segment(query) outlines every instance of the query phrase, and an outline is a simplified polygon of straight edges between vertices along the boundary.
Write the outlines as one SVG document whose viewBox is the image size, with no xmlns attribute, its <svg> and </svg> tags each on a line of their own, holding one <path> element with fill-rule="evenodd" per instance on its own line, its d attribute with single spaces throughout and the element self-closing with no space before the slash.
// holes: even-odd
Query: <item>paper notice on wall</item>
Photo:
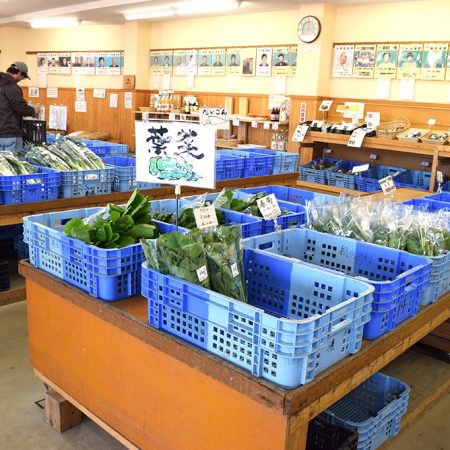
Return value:
<svg viewBox="0 0 450 450">
<path fill-rule="evenodd" d="M 125 92 L 124 97 L 124 105 L 125 109 L 132 109 L 133 96 L 132 92 Z"/>
<path fill-rule="evenodd" d="M 73 74 L 73 82 L 75 87 L 77 88 L 81 86 L 81 77 L 80 73 L 77 73 Z"/>
<path fill-rule="evenodd" d="M 287 83 L 287 77 L 282 75 L 280 76 L 276 76 L 275 81 L 275 90 L 276 94 L 284 94 L 286 93 Z"/>
<path fill-rule="evenodd" d="M 37 87 L 29 87 L 28 90 L 28 97 L 31 98 L 39 98 L 40 94 L 39 88 Z"/>
<path fill-rule="evenodd" d="M 194 88 L 195 82 L 195 75 L 191 73 L 188 73 L 186 85 L 187 88 Z"/>
<path fill-rule="evenodd" d="M 84 113 L 87 111 L 87 102 L 85 101 L 76 101 L 75 104 L 75 112 Z"/>
<path fill-rule="evenodd" d="M 67 130 L 67 107 L 65 106 L 50 105 L 49 114 L 49 128 L 56 130 Z"/>
<path fill-rule="evenodd" d="M 414 100 L 415 86 L 415 79 L 409 78 L 404 78 L 400 80 L 400 87 L 399 96 L 400 100 Z"/>
<path fill-rule="evenodd" d="M 235 90 L 237 85 L 237 81 L 238 77 L 235 75 L 230 75 L 227 77 L 228 81 L 228 88 L 231 90 Z"/>
<path fill-rule="evenodd" d="M 46 88 L 47 86 L 48 73 L 46 72 L 39 72 L 38 75 L 38 86 L 41 88 Z"/>
<path fill-rule="evenodd" d="M 162 89 L 170 89 L 171 85 L 171 75 L 169 74 L 164 74 L 162 77 Z"/>
<path fill-rule="evenodd" d="M 154 75 L 152 75 L 151 80 L 151 88 L 155 90 L 157 90 L 160 88 L 161 80 L 161 76 L 158 74 Z"/>
<path fill-rule="evenodd" d="M 118 106 L 118 94 L 116 93 L 110 93 L 110 100 L 109 104 L 110 108 L 117 108 Z"/>
<path fill-rule="evenodd" d="M 83 88 L 78 87 L 76 90 L 76 101 L 81 101 L 79 102 L 85 101 L 85 89 Z"/>
<path fill-rule="evenodd" d="M 105 99 L 106 97 L 106 90 L 104 89 L 94 89 L 93 92 L 93 98 Z"/>
<path fill-rule="evenodd" d="M 389 78 L 379 78 L 377 79 L 376 92 L 376 98 L 383 99 L 389 99 L 390 93 L 391 79 Z"/>
<path fill-rule="evenodd" d="M 47 98 L 58 98 L 58 88 L 56 87 L 48 87 L 47 90 Z"/>
</svg>

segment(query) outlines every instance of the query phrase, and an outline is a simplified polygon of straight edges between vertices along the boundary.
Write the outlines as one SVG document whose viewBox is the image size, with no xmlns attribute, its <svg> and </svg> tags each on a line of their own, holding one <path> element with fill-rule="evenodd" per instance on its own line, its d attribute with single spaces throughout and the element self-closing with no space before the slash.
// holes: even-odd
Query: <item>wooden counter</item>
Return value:
<svg viewBox="0 0 450 450">
<path fill-rule="evenodd" d="M 406 321 L 394 330 L 373 341 L 365 342 L 361 351 L 343 360 L 317 376 L 314 381 L 296 389 L 286 390 L 258 378 L 220 359 L 167 334 L 147 326 L 147 302 L 140 296 L 112 303 L 99 301 L 22 261 L 19 270 L 26 279 L 31 364 L 38 376 L 129 447 L 156 450 L 304 450 L 308 423 L 311 419 L 386 365 L 450 317 L 450 295 L 420 310 L 417 316 Z"/>
</svg>

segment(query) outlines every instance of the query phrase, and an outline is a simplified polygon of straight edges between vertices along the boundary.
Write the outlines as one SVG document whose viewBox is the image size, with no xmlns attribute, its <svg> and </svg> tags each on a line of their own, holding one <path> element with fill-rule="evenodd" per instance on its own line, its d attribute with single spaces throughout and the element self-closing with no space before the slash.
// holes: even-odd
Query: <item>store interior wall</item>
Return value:
<svg viewBox="0 0 450 450">
<path fill-rule="evenodd" d="M 29 63 L 32 80 L 29 85 L 37 85 L 36 55 L 26 55 L 26 51 L 52 51 L 125 50 L 125 74 L 135 74 L 137 89 L 151 89 L 152 85 L 149 68 L 149 49 L 167 48 L 251 46 L 299 43 L 298 69 L 296 76 L 287 78 L 287 94 L 295 95 L 328 96 L 342 98 L 358 98 L 375 99 L 376 79 L 339 79 L 330 77 L 333 42 L 440 41 L 448 42 L 448 24 L 450 20 L 450 2 L 446 0 L 430 0 L 366 5 L 335 6 L 326 3 L 304 4 L 293 10 L 274 12 L 167 21 L 157 23 L 133 22 L 122 25 L 98 26 L 83 26 L 79 28 L 40 30 L 6 27 L 0 28 L 0 62 L 3 71 L 10 61 L 21 59 Z M 233 81 L 228 77 L 197 77 L 191 90 L 200 92 L 276 93 L 276 77 L 236 77 Z M 415 101 L 448 103 L 448 82 L 428 81 L 416 81 Z M 323 30 L 318 40 L 310 45 L 300 44 L 297 35 L 297 26 L 300 18 L 308 14 L 314 14 L 322 20 Z M 81 76 L 78 82 L 81 87 L 115 89 L 122 89 L 122 77 L 106 76 Z M 75 87 L 74 77 L 70 75 L 49 75 L 47 85 L 58 87 Z M 188 90 L 186 85 L 187 77 L 172 76 L 172 88 L 184 91 Z M 399 80 L 392 80 L 390 100 L 399 100 Z"/>
</svg>

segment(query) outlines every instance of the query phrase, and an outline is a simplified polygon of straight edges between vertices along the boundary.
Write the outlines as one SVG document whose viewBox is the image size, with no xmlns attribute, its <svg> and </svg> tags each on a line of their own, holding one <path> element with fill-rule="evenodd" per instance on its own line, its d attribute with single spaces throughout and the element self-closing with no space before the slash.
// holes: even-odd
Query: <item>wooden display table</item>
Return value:
<svg viewBox="0 0 450 450">
<path fill-rule="evenodd" d="M 30 352 L 32 366 L 37 375 L 66 399 L 129 447 L 156 450 L 304 450 L 309 420 L 328 407 L 398 356 L 450 317 L 450 295 L 420 310 L 417 316 L 406 321 L 393 331 L 374 341 L 365 342 L 361 351 L 343 360 L 317 376 L 314 381 L 296 389 L 286 390 L 258 378 L 220 359 L 167 334 L 147 326 L 147 301 L 140 296 L 112 303 L 99 301 L 22 261 L 19 270 L 26 279 Z M 439 396 L 450 387 L 450 379 L 439 384 Z M 431 400 L 423 400 L 416 410 L 424 411 Z"/>
</svg>

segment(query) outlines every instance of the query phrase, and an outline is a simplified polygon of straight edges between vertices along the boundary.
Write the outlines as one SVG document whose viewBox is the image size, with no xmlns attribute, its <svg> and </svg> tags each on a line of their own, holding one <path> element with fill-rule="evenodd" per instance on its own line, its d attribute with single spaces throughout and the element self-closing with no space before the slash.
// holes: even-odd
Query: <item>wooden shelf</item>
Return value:
<svg viewBox="0 0 450 450">
<path fill-rule="evenodd" d="M 25 300 L 26 294 L 25 288 L 23 284 L 22 286 L 13 288 L 8 290 L 9 291 L 4 291 L 0 292 L 0 307 L 3 306 L 19 302 Z"/>
<path fill-rule="evenodd" d="M 297 186 L 301 188 L 314 191 L 323 193 L 339 195 L 340 193 L 344 193 L 353 196 L 357 196 L 365 193 L 360 191 L 343 188 L 316 183 L 308 182 L 301 180 L 297 180 Z"/>
</svg>

